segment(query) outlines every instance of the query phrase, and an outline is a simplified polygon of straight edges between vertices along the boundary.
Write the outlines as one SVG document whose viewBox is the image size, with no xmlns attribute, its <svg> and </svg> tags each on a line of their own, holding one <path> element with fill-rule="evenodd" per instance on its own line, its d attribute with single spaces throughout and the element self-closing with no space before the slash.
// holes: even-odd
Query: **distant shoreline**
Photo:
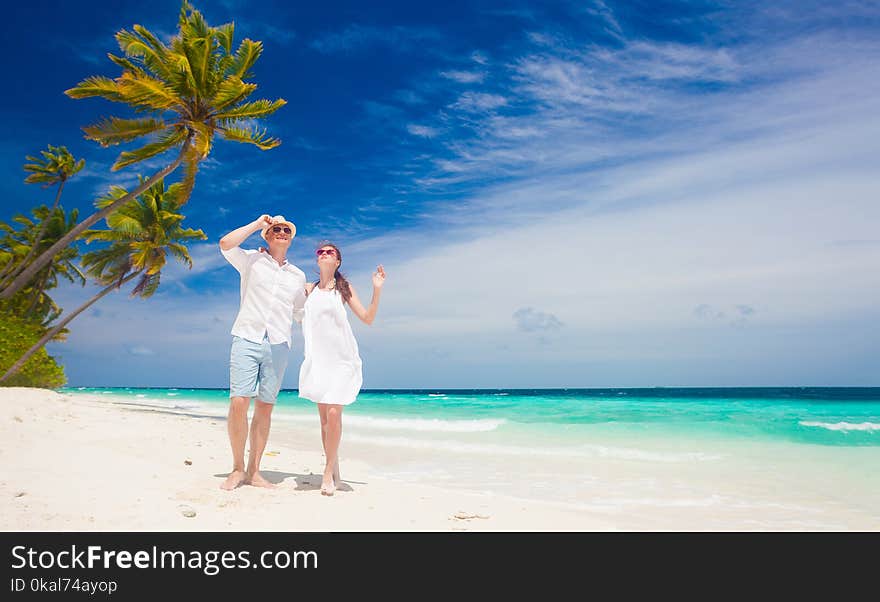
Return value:
<svg viewBox="0 0 880 602">
<path fill-rule="evenodd" d="M 876 395 L 880 402 L 880 386 L 782 386 L 741 387 L 657 386 L 655 387 L 568 387 L 546 388 L 390 388 L 363 388 L 360 393 L 379 394 L 385 393 L 412 394 L 442 393 L 447 394 L 478 394 L 484 392 L 503 392 L 513 394 L 537 394 L 566 392 L 573 394 L 619 392 L 643 393 L 649 396 L 662 390 L 664 396 L 677 392 L 683 392 L 687 395 L 712 394 L 717 393 L 728 394 L 748 392 L 759 392 L 767 394 L 774 392 L 783 393 L 799 393 L 804 395 L 815 392 L 859 392 Z M 222 391 L 229 387 L 153 386 L 67 386 L 59 388 L 59 392 L 94 389 L 130 390 L 128 389 L 165 390 L 178 389 L 200 391 Z M 280 392 L 293 393 L 298 392 L 298 388 L 282 388 Z"/>
</svg>

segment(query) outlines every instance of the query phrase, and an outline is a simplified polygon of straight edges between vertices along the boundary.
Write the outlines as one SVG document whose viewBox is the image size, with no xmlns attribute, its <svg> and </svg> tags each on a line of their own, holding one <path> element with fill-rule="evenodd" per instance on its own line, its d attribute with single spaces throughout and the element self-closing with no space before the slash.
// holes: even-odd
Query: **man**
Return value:
<svg viewBox="0 0 880 602">
<path fill-rule="evenodd" d="M 267 442 L 271 421 L 271 415 L 288 361 L 293 319 L 301 320 L 305 298 L 304 287 L 306 279 L 304 272 L 286 260 L 286 254 L 296 233 L 295 225 L 281 216 L 263 215 L 256 220 L 225 235 L 219 242 L 222 254 L 241 274 L 241 298 L 239 311 L 231 331 L 233 338 L 230 356 L 230 404 L 228 416 L 228 431 L 233 457 L 233 469 L 220 488 L 231 491 L 242 484 L 271 488 L 276 487 L 259 474 L 259 464 Z M 241 249 L 239 245 L 258 229 L 268 244 L 268 252 Z M 244 451 L 248 436 L 247 414 L 252 396 L 256 400 L 250 429 L 250 450 L 247 468 L 244 464 Z"/>
</svg>

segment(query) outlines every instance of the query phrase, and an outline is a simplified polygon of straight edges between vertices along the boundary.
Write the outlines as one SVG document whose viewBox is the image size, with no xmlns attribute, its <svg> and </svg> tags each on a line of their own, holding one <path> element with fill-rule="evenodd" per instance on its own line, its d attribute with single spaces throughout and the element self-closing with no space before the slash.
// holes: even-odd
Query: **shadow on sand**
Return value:
<svg viewBox="0 0 880 602">
<path fill-rule="evenodd" d="M 260 474 L 269 482 L 278 485 L 290 478 L 294 479 L 296 483 L 295 490 L 299 491 L 320 490 L 322 475 L 313 473 L 305 474 L 266 470 L 261 470 Z M 124 411 L 151 413 L 156 413 L 189 417 L 190 418 L 225 421 L 227 417 L 208 414 L 200 414 L 183 411 L 181 407 L 171 408 L 154 404 L 140 403 L 113 402 L 114 405 L 119 405 Z M 337 491 L 344 492 L 354 491 L 351 483 L 365 485 L 365 482 L 351 481 L 343 479 L 342 483 L 338 485 Z M 214 477 L 225 479 L 230 473 L 213 474 Z"/>
<path fill-rule="evenodd" d="M 288 479 L 293 478 L 296 484 L 295 490 L 302 491 L 319 490 L 321 485 L 322 475 L 318 474 L 309 474 L 293 473 L 269 470 L 260 470 L 260 474 L 269 482 L 278 485 L 284 482 Z M 342 483 L 337 487 L 337 491 L 344 492 L 350 492 L 355 490 L 350 483 L 363 484 L 367 483 L 352 481 L 347 481 L 343 479 Z M 215 477 L 224 479 L 231 473 L 222 473 L 212 475 Z"/>
</svg>

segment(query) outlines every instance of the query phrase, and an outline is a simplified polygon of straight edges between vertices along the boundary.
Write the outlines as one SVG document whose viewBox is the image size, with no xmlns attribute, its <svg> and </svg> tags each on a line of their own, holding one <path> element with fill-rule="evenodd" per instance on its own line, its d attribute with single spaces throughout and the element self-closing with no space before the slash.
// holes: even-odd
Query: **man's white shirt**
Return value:
<svg viewBox="0 0 880 602">
<path fill-rule="evenodd" d="M 291 333 L 293 320 L 302 321 L 304 303 L 306 298 L 304 288 L 306 280 L 304 272 L 286 260 L 282 266 L 267 253 L 235 247 L 228 250 L 220 250 L 224 257 L 239 271 L 241 278 L 240 292 L 241 296 L 240 308 L 230 334 L 258 343 L 267 335 L 271 344 L 285 343 L 291 348 Z"/>
</svg>

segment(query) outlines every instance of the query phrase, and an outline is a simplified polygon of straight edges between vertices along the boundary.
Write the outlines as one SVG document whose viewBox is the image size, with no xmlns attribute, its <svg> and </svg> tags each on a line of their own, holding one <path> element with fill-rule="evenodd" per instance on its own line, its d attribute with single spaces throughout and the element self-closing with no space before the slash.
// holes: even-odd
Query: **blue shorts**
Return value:
<svg viewBox="0 0 880 602">
<path fill-rule="evenodd" d="M 287 365 L 289 356 L 289 349 L 286 343 L 270 344 L 266 336 L 260 344 L 237 336 L 233 336 L 230 357 L 230 397 L 254 397 L 265 403 L 275 403 Z"/>
</svg>

